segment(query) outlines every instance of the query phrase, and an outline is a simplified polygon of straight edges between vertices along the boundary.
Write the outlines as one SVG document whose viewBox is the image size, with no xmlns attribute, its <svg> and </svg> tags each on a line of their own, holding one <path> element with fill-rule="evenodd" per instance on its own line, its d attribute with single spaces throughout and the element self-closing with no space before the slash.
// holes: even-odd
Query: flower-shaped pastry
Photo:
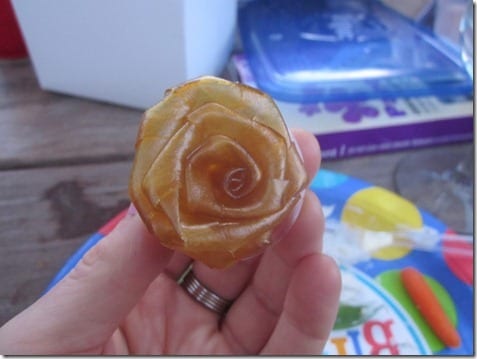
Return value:
<svg viewBox="0 0 477 359">
<path fill-rule="evenodd" d="M 302 160 L 279 111 L 270 97 L 253 88 L 214 77 L 202 77 L 167 91 L 163 100 L 153 107 L 146 111 L 138 134 L 129 190 L 131 198 L 145 224 L 164 246 L 181 251 L 211 267 L 222 268 L 230 265 L 240 259 L 256 255 L 277 238 L 273 231 L 283 222 L 293 222 L 298 212 L 299 203 L 308 181 Z"/>
</svg>

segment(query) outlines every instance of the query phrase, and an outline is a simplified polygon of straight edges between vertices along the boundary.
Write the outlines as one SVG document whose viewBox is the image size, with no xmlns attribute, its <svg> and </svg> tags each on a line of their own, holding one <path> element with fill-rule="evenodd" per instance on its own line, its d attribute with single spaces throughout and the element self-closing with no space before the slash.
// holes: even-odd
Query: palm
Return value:
<svg viewBox="0 0 477 359">
<path fill-rule="evenodd" d="M 194 271 L 203 278 L 207 278 L 216 285 L 212 289 L 222 295 L 237 299 L 221 322 L 216 314 L 206 309 L 189 297 L 181 287 L 167 275 L 161 274 L 149 287 L 145 294 L 130 313 L 118 331 L 103 349 L 106 354 L 117 354 L 126 352 L 142 354 L 146 353 L 179 354 L 183 353 L 206 354 L 246 354 L 263 352 L 272 354 L 293 352 L 295 348 L 288 348 L 286 343 L 294 343 L 293 336 L 313 340 L 313 345 L 304 352 L 320 353 L 326 341 L 334 319 L 339 288 L 336 266 L 326 257 L 320 254 L 321 244 L 316 233 L 316 217 L 312 201 L 308 195 L 304 205 L 306 215 L 299 218 L 300 223 L 292 229 L 289 236 L 267 251 L 259 258 L 243 262 L 225 271 L 214 271 L 199 263 L 194 264 Z M 314 226 L 315 231 L 309 231 L 309 226 Z"/>
<path fill-rule="evenodd" d="M 117 342 L 110 346 L 111 352 L 105 354 L 124 354 L 120 349 L 126 347 L 130 353 L 142 354 L 147 353 L 167 354 L 174 353 L 190 353 L 203 354 L 220 353 L 225 354 L 231 352 L 218 329 L 215 314 L 204 309 L 190 300 L 187 296 L 174 281 L 161 275 L 151 286 L 138 304 L 128 316 L 121 328 L 123 342 L 119 346 Z"/>
<path fill-rule="evenodd" d="M 139 216 L 132 214 L 125 217 L 113 231 L 87 253 L 73 271 L 38 301 L 0 328 L 0 349 L 3 353 L 38 354 L 92 353 L 119 354 L 240 354 L 253 353 L 276 354 L 320 354 L 336 317 L 340 288 L 340 275 L 335 263 L 321 253 L 321 241 L 324 222 L 320 203 L 311 191 L 306 192 L 299 216 L 286 236 L 255 259 L 241 262 L 224 270 L 213 270 L 198 262 L 193 263 L 193 271 L 198 280 L 218 295 L 234 301 L 223 319 L 196 302 L 174 280 L 192 263 L 191 259 L 165 248 L 148 233 Z M 319 166 L 319 150 L 315 137 L 302 131 L 295 131 L 294 135 L 300 147 L 309 178 L 315 174 Z"/>
</svg>

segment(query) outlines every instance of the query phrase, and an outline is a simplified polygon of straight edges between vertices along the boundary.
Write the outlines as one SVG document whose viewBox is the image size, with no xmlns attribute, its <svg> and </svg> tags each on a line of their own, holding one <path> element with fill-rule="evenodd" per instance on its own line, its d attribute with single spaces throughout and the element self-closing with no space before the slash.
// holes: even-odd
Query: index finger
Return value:
<svg viewBox="0 0 477 359">
<path fill-rule="evenodd" d="M 11 328 L 3 333 L 28 333 L 28 338 L 19 338 L 18 348 L 23 354 L 32 353 L 53 353 L 82 352 L 86 344 L 90 348 L 99 347 L 114 331 L 143 295 L 149 285 L 166 267 L 172 255 L 172 251 L 162 246 L 147 230 L 138 215 L 133 212 L 126 215 L 109 235 L 105 237 L 86 253 L 73 270 L 35 303 L 4 326 Z M 36 324 L 34 328 L 30 327 L 32 323 Z"/>
</svg>

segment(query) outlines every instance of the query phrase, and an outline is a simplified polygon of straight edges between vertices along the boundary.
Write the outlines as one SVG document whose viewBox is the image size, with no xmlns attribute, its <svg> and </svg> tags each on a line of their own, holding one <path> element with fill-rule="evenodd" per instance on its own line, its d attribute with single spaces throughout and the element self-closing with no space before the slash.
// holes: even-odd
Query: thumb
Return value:
<svg viewBox="0 0 477 359">
<path fill-rule="evenodd" d="M 0 349 L 9 336 L 16 336 L 15 345 L 24 355 L 26 350 L 37 353 L 44 352 L 67 352 L 88 350 L 101 345 L 109 338 L 120 323 L 142 296 L 151 282 L 163 271 L 172 255 L 172 251 L 163 247 L 147 230 L 135 211 L 131 211 L 119 222 L 115 229 L 90 249 L 72 271 L 47 293 L 31 306 L 7 323 L 0 331 Z"/>
</svg>

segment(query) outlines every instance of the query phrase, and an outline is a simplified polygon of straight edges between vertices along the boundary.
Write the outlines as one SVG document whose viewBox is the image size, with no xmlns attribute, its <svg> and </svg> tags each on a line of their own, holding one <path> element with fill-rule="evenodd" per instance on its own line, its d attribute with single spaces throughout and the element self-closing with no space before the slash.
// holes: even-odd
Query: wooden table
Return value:
<svg viewBox="0 0 477 359">
<path fill-rule="evenodd" d="M 133 156 L 133 147 L 142 111 L 97 102 L 44 91 L 40 89 L 29 60 L 0 62 L 0 281 L 0 326 L 37 299 L 67 259 L 88 237 L 129 203 L 127 191 L 128 178 Z M 399 161 L 417 150 L 355 158 L 323 163 L 322 167 L 354 176 L 394 191 L 393 174 Z M 472 144 L 467 143 L 445 146 L 450 151 L 468 151 Z M 429 148 L 418 151 L 433 151 Z"/>
</svg>

